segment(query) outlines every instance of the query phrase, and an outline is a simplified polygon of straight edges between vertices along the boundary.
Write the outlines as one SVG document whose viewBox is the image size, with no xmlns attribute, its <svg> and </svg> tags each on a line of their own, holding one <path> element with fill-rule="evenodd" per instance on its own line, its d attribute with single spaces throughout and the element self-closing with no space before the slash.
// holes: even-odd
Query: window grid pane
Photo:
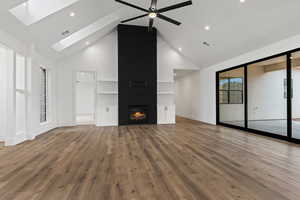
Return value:
<svg viewBox="0 0 300 200">
<path fill-rule="evenodd" d="M 47 76 L 46 69 L 40 68 L 41 79 L 41 83 L 40 100 L 40 122 L 42 123 L 47 121 Z"/>
<path fill-rule="evenodd" d="M 228 90 L 229 88 L 229 79 L 227 78 L 220 78 L 219 85 L 220 90 Z"/>
<path fill-rule="evenodd" d="M 228 100 L 228 91 L 221 90 L 220 92 L 219 90 L 219 100 L 220 104 L 228 104 L 229 103 Z"/>
<path fill-rule="evenodd" d="M 229 95 L 230 103 L 231 104 L 243 104 L 243 92 L 241 91 L 235 91 L 231 90 Z"/>
<path fill-rule="evenodd" d="M 230 90 L 243 90 L 243 79 L 241 78 L 230 78 Z"/>
</svg>

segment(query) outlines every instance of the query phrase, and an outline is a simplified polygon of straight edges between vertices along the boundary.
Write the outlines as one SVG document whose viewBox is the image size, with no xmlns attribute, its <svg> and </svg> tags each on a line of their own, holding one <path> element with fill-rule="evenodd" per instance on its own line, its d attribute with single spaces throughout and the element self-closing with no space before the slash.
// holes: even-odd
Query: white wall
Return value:
<svg viewBox="0 0 300 200">
<path fill-rule="evenodd" d="M 30 119 L 28 122 L 28 129 L 29 137 L 33 138 L 40 134 L 57 127 L 56 112 L 56 71 L 54 63 L 46 58 L 38 54 L 34 47 L 31 47 L 31 52 L 28 65 L 29 67 L 29 74 L 28 91 L 29 89 L 28 98 L 28 119 Z M 47 123 L 40 124 L 40 97 L 41 85 L 40 80 L 41 82 L 40 73 L 40 67 L 46 68 L 48 73 L 48 84 L 49 82 L 48 89 L 49 93 L 48 100 L 49 102 L 47 116 Z"/>
<path fill-rule="evenodd" d="M 8 34 L 0 30 L 0 43 L 7 47 L 10 58 L 7 64 L 1 66 L 1 72 L 3 72 L 1 80 L 5 84 L 1 85 L 1 113 L 4 113 L 0 120 L 0 139 L 4 140 L 6 145 L 13 145 L 24 141 L 28 139 L 32 139 L 36 136 L 52 128 L 56 127 L 55 104 L 55 85 L 54 87 L 55 70 L 51 69 L 54 65 L 48 60 L 37 53 L 33 46 L 19 41 Z M 27 112 L 26 127 L 26 132 L 18 135 L 16 134 L 15 119 L 16 119 L 15 112 L 14 68 L 13 57 L 13 51 L 27 57 L 27 86 L 28 88 L 26 108 Z M 51 105 L 49 113 L 52 116 L 48 123 L 44 124 L 40 124 L 39 112 L 40 106 L 40 83 L 39 70 L 40 66 L 48 67 L 51 72 L 50 86 L 51 92 L 49 99 Z"/>
<path fill-rule="evenodd" d="M 7 85 L 6 86 L 7 81 L 7 77 L 6 74 L 7 74 L 5 65 L 6 65 L 7 52 L 6 51 L 4 48 L 4 46 L 0 45 L 0 113 L 4 113 L 0 115 L 0 141 L 4 141 L 5 139 L 6 123 L 7 123 L 6 119 L 6 115 L 3 114 L 6 113 L 6 107 L 7 103 L 6 101 L 7 95 L 6 91 Z"/>
<path fill-rule="evenodd" d="M 117 40 L 117 36 L 116 32 L 114 32 L 105 37 L 100 41 L 89 47 L 69 57 L 62 60 L 57 63 L 58 69 L 58 75 L 57 80 L 58 86 L 58 105 L 58 119 L 60 126 L 68 126 L 75 125 L 75 117 L 74 119 L 75 112 L 74 89 L 74 74 L 78 71 L 90 71 L 97 72 L 97 80 L 118 80 L 118 55 Z"/>
<path fill-rule="evenodd" d="M 96 43 L 81 51 L 73 55 L 62 60 L 57 63 L 58 69 L 58 77 L 57 81 L 59 86 L 58 88 L 58 119 L 61 126 L 75 125 L 74 116 L 75 109 L 74 104 L 74 94 L 73 90 L 74 86 L 74 78 L 73 74 L 77 71 L 93 71 L 97 72 L 97 80 L 118 80 L 118 55 L 117 32 L 115 31 L 106 36 Z M 173 69 L 177 68 L 186 69 L 193 69 L 197 68 L 194 64 L 188 61 L 182 56 L 171 48 L 165 41 L 158 37 L 158 80 L 164 82 L 174 82 Z M 105 96 L 101 96 L 97 95 L 97 102 L 98 108 L 97 113 L 98 117 L 96 117 L 98 125 L 118 125 L 117 120 L 118 116 L 117 111 L 118 100 L 116 96 L 109 95 Z M 171 109 L 175 109 L 174 102 L 174 95 L 158 95 L 158 103 L 162 105 L 158 110 L 163 110 L 167 104 Z M 103 123 L 103 117 L 102 119 L 103 112 L 107 112 L 107 109 L 114 113 L 110 120 Z M 175 122 L 175 110 L 173 116 Z"/>
<path fill-rule="evenodd" d="M 190 81 L 194 87 L 189 87 L 185 88 L 188 92 L 189 96 L 193 97 L 189 107 L 187 107 L 187 114 L 191 109 L 191 112 L 188 117 L 190 118 L 208 123 L 215 124 L 216 122 L 216 84 L 215 79 L 217 71 L 253 61 L 273 55 L 281 53 L 290 50 L 295 49 L 300 47 L 300 35 L 295 36 L 267 46 L 263 48 L 253 51 L 212 66 L 209 66 L 184 78 Z M 296 107 L 296 105 L 293 106 Z"/>
</svg>

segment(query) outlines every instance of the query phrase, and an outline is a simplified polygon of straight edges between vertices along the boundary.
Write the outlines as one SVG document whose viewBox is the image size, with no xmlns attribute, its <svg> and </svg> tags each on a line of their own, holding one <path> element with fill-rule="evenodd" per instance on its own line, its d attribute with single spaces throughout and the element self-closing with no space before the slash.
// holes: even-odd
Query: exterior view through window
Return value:
<svg viewBox="0 0 300 200">
<path fill-rule="evenodd" d="M 220 88 L 219 92 L 220 96 L 220 103 L 223 104 L 243 104 L 243 78 L 239 77 L 235 77 L 237 78 L 220 78 Z"/>
<path fill-rule="evenodd" d="M 245 127 L 244 110 L 244 68 L 242 67 L 240 68 L 224 72 L 219 74 L 219 98 L 220 120 L 221 122 L 235 125 Z"/>
<path fill-rule="evenodd" d="M 43 123 L 47 121 L 47 73 L 46 69 L 42 68 L 40 68 L 41 87 L 40 94 L 40 122 Z"/>
</svg>

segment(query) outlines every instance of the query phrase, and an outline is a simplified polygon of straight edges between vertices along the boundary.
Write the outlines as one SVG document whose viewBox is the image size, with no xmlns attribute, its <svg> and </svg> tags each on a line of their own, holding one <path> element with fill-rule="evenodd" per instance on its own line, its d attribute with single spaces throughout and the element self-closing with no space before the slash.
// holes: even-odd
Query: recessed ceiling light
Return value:
<svg viewBox="0 0 300 200">
<path fill-rule="evenodd" d="M 210 31 L 210 25 L 209 27 L 208 25 L 203 28 L 208 31 L 209 29 Z"/>
<path fill-rule="evenodd" d="M 246 1 L 244 0 L 240 0 L 241 3 L 244 3 Z"/>
<path fill-rule="evenodd" d="M 180 47 L 177 49 L 180 51 L 182 51 L 182 48 Z"/>
<path fill-rule="evenodd" d="M 90 45 L 90 42 L 88 41 L 84 44 L 89 45 Z"/>
<path fill-rule="evenodd" d="M 69 15 L 70 17 L 74 17 L 76 14 L 73 12 L 72 11 Z"/>
</svg>

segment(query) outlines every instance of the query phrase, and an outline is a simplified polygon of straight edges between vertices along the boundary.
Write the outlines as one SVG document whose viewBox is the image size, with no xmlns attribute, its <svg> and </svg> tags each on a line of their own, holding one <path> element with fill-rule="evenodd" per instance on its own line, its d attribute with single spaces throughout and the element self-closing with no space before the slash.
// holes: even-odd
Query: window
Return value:
<svg viewBox="0 0 300 200">
<path fill-rule="evenodd" d="M 42 123 L 47 122 L 47 109 L 48 93 L 47 84 L 47 73 L 46 69 L 42 68 L 40 68 L 41 85 L 40 96 L 40 122 Z"/>
<path fill-rule="evenodd" d="M 219 85 L 220 83 L 219 90 L 219 98 L 220 104 L 243 104 L 243 78 L 241 77 L 233 77 L 227 78 L 229 77 L 222 77 L 224 78 L 220 78 Z"/>
</svg>

